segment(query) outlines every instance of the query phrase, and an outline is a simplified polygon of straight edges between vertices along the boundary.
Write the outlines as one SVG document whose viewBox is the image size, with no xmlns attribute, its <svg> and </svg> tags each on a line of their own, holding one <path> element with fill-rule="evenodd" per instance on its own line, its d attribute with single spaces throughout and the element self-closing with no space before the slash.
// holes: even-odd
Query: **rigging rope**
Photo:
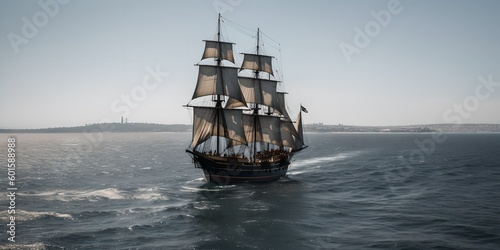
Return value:
<svg viewBox="0 0 500 250">
<path fill-rule="evenodd" d="M 266 34 L 261 31 L 261 33 L 272 41 L 279 45 L 280 47 L 280 43 L 276 41 Z"/>
<path fill-rule="evenodd" d="M 230 20 L 226 18 L 221 16 L 221 20 L 225 21 L 223 20 L 227 21 L 232 24 L 239 27 L 246 29 L 251 32 L 254 33 L 255 33 L 257 32 L 253 29 L 251 29 L 247 27 L 237 24 L 237 23 Z"/>
<path fill-rule="evenodd" d="M 284 79 L 284 75 L 283 72 L 281 44 L 262 31 L 259 31 L 262 35 L 276 44 L 268 43 L 264 43 L 263 38 L 261 42 L 263 51 L 265 52 L 265 47 L 269 46 L 279 51 L 279 55 L 280 61 L 275 56 L 274 59 L 279 62 L 279 68 L 275 69 L 280 77 L 281 79 L 280 84 L 284 92 L 285 89 L 283 83 Z M 251 38 L 256 38 L 255 33 L 258 31 L 239 24 L 225 17 L 221 16 L 221 22 L 225 23 L 224 27 L 226 34 L 230 34 L 227 31 L 226 25 L 242 34 Z M 239 60 L 235 57 L 235 63 L 238 63 Z"/>
</svg>

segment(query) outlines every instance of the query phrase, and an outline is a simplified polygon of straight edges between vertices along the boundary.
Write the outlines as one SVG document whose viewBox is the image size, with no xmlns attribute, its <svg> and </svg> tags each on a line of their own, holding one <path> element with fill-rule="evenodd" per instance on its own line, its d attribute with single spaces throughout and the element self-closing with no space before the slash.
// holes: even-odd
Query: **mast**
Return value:
<svg viewBox="0 0 500 250">
<path fill-rule="evenodd" d="M 190 105 L 190 102 L 185 106 L 194 108 L 193 137 L 191 146 L 193 149 L 205 142 L 204 146 L 206 151 L 212 152 L 216 154 L 221 154 L 231 145 L 247 144 L 243 131 L 243 126 L 241 117 L 242 111 L 237 107 L 248 107 L 241 90 L 238 80 L 238 67 L 235 67 L 233 52 L 233 43 L 224 41 L 221 33 L 223 17 L 219 15 L 217 26 L 217 38 L 212 40 L 204 40 L 205 44 L 205 48 L 200 62 L 206 59 L 211 59 L 216 62 L 208 64 L 204 63 L 194 64 L 199 68 L 196 86 L 191 101 L 204 97 L 211 97 L 212 105 L 202 104 Z M 230 108 L 222 107 L 226 97 L 233 103 Z M 225 60 L 233 64 L 225 66 Z"/>
<path fill-rule="evenodd" d="M 258 115 L 259 105 L 256 101 L 255 105 L 254 114 L 254 146 L 253 155 L 254 163 L 256 160 L 256 154 L 257 136 L 257 130 L 258 128 L 257 123 Z M 258 28 L 257 31 L 257 43 L 256 50 L 258 56 L 259 54 L 259 38 L 260 28 Z M 257 79 L 259 87 L 260 90 L 261 88 L 261 84 L 259 78 L 259 70 L 258 68 L 255 72 L 255 78 Z M 260 65 L 260 57 L 258 60 L 259 64 L 257 65 Z"/>
<path fill-rule="evenodd" d="M 220 133 L 220 128 L 219 124 L 220 114 L 220 110 L 222 106 L 221 103 L 221 99 L 219 94 L 217 94 L 216 105 L 216 118 L 215 116 L 217 129 L 216 141 L 217 139 L 215 153 L 219 155 Z M 221 17 L 220 12 L 218 15 L 217 38 L 219 53 L 217 60 L 218 73 L 221 73 L 221 79 L 223 74 L 222 74 L 220 70 L 221 62 L 222 60 L 220 50 L 221 52 L 220 35 L 220 27 Z"/>
</svg>

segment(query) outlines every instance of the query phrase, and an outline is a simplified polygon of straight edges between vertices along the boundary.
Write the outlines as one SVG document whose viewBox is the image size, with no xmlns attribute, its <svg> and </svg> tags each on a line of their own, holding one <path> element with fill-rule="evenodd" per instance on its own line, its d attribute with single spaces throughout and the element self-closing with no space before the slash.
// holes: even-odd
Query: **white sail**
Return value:
<svg viewBox="0 0 500 250">
<path fill-rule="evenodd" d="M 204 96 L 213 95 L 222 95 L 230 97 L 235 99 L 241 102 L 246 103 L 242 95 L 238 82 L 238 69 L 233 67 L 214 66 L 208 65 L 199 65 L 199 72 L 197 84 L 192 99 Z"/>
<path fill-rule="evenodd" d="M 278 81 L 262 79 L 245 77 L 239 77 L 239 82 L 241 90 L 246 102 L 251 103 L 255 103 L 267 106 L 279 111 L 281 113 L 283 112 L 278 99 L 278 95 L 276 90 L 277 82 Z"/>
<path fill-rule="evenodd" d="M 260 116 L 259 119 L 262 136 L 262 142 L 268 143 L 280 146 L 282 146 L 282 142 L 280 126 L 280 118 L 275 116 Z"/>
<path fill-rule="evenodd" d="M 287 94 L 288 93 L 281 92 L 277 92 L 277 101 L 279 105 L 280 108 L 279 109 L 275 108 L 273 113 L 277 113 L 283 115 L 285 119 L 289 121 L 291 120 L 286 108 L 285 101 L 285 94 Z"/>
<path fill-rule="evenodd" d="M 226 103 L 226 104 L 224 108 L 226 109 L 230 109 L 243 108 L 248 109 L 246 102 L 244 102 L 237 100 L 233 98 L 229 98 Z"/>
<path fill-rule="evenodd" d="M 273 75 L 272 62 L 272 56 L 253 54 L 248 54 L 244 53 L 244 59 L 242 64 L 241 69 L 247 69 L 257 71 L 262 71 L 270 74 Z"/>
<path fill-rule="evenodd" d="M 223 116 L 220 120 L 220 127 L 225 128 L 224 133 L 222 136 L 227 138 L 231 140 L 227 147 L 229 147 L 241 144 L 245 144 L 247 143 L 242 122 L 243 118 L 243 113 L 239 110 L 221 109 Z"/>
<path fill-rule="evenodd" d="M 302 144 L 301 147 L 304 143 L 303 144 L 304 140 L 303 130 L 302 121 L 302 112 L 299 112 L 296 122 L 295 128 L 299 136 L 300 141 L 301 139 Z"/>
<path fill-rule="evenodd" d="M 215 124 L 215 109 L 195 107 L 194 109 L 194 113 L 192 141 L 191 147 L 194 148 L 212 136 L 212 131 Z"/>
<path fill-rule="evenodd" d="M 261 141 L 262 135 L 259 129 L 258 128 L 259 126 L 258 121 L 255 121 L 255 116 L 253 115 L 243 114 L 243 123 L 246 139 L 248 143 L 252 143 L 256 141 Z"/>
<path fill-rule="evenodd" d="M 283 146 L 286 146 L 292 148 L 293 150 L 297 150 L 303 147 L 303 142 L 300 138 L 300 137 L 293 124 L 291 121 L 281 121 L 281 134 Z"/>
<path fill-rule="evenodd" d="M 243 121 L 246 138 L 248 143 L 257 142 L 261 142 L 268 143 L 281 146 L 282 145 L 280 125 L 280 118 L 275 116 L 250 115 L 244 114 L 243 117 Z"/>
<path fill-rule="evenodd" d="M 230 62 L 234 63 L 234 58 L 232 44 L 233 46 L 233 43 L 217 41 L 213 41 L 205 40 L 205 49 L 202 58 L 202 60 L 208 58 L 215 58 L 215 59 L 219 58 L 230 61 Z"/>
<path fill-rule="evenodd" d="M 245 135 L 241 121 L 242 121 L 242 112 L 238 110 L 229 110 L 204 107 L 194 107 L 193 137 L 191 147 L 194 148 L 211 137 L 214 136 L 224 137 L 230 139 L 231 141 L 228 145 L 228 147 L 240 144 L 245 144 L 246 140 Z M 217 122 L 217 115 L 219 119 Z M 219 115 L 216 114 L 220 111 Z"/>
</svg>

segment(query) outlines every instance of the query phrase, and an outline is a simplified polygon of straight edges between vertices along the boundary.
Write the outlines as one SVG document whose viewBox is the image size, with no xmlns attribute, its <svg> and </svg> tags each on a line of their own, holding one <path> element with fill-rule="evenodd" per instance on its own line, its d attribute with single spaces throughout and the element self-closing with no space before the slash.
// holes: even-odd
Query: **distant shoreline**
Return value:
<svg viewBox="0 0 500 250">
<path fill-rule="evenodd" d="M 493 132 L 500 132 L 500 124 L 432 124 L 416 125 L 394 126 L 354 126 L 341 124 L 337 125 L 310 124 L 305 127 L 306 131 L 311 132 L 379 132 L 383 133 L 398 132 L 424 133 L 429 132 L 466 132 L 470 133 Z"/>
<path fill-rule="evenodd" d="M 468 132 L 472 133 L 491 132 L 500 132 L 500 124 L 435 124 L 417 125 L 395 126 L 364 126 L 344 125 L 342 124 L 336 125 L 312 124 L 308 124 L 304 126 L 305 132 L 366 132 L 395 133 L 408 132 L 412 133 L 445 132 Z M 143 123 L 102 123 L 100 124 L 90 124 L 83 126 L 33 129 L 0 129 L 0 133 L 82 133 L 105 132 L 192 132 L 192 125 L 184 124 L 165 124 Z"/>
<path fill-rule="evenodd" d="M 82 133 L 105 132 L 190 132 L 192 128 L 192 125 L 178 124 L 164 124 L 142 123 L 102 123 L 98 124 L 89 124 L 84 126 L 66 127 L 47 128 L 35 129 L 0 129 L 0 133 Z"/>
</svg>

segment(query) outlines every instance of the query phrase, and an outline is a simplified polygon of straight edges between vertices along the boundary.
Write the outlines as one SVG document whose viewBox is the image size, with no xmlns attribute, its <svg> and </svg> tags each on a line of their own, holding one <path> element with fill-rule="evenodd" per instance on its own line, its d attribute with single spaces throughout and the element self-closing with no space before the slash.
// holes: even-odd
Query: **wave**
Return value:
<svg viewBox="0 0 500 250">
<path fill-rule="evenodd" d="M 298 167 L 311 165 L 330 162 L 338 161 L 347 159 L 358 155 L 362 153 L 362 151 L 352 151 L 350 152 L 338 153 L 338 154 L 327 156 L 319 157 L 315 157 L 307 159 L 294 161 L 293 164 L 294 166 L 298 166 Z"/>
<path fill-rule="evenodd" d="M 192 187 L 182 186 L 183 189 L 180 191 L 187 192 L 197 192 L 201 191 L 216 192 L 224 191 L 227 188 L 233 187 L 235 185 L 228 185 L 227 187 L 221 186 L 219 187 L 221 188 L 212 188 Z"/>
<path fill-rule="evenodd" d="M 186 183 L 205 183 L 204 179 L 205 181 L 205 178 L 203 177 L 199 177 L 201 178 L 197 178 L 192 180 L 187 181 Z"/>
<path fill-rule="evenodd" d="M 110 200 L 114 200 L 125 199 L 120 190 L 113 188 L 108 188 L 106 189 L 95 190 L 83 191 L 78 191 L 74 190 L 66 191 L 59 190 L 42 192 L 33 194 L 28 194 L 28 196 L 40 196 L 47 200 L 66 201 L 76 201 L 80 200 L 97 201 L 105 199 Z"/>
<path fill-rule="evenodd" d="M 0 212 L 0 218 L 5 219 L 11 216 L 15 216 L 17 222 L 18 221 L 27 221 L 36 219 L 41 218 L 50 217 L 66 219 L 73 219 L 72 215 L 70 214 L 61 213 L 57 212 L 43 212 L 31 211 L 21 210 L 17 209 L 15 214 L 10 215 L 5 211 Z"/>
<path fill-rule="evenodd" d="M 192 204 L 187 201 L 173 201 L 165 204 L 158 205 L 144 204 L 136 204 L 135 206 L 127 207 L 122 207 L 114 209 L 109 209 L 105 208 L 97 210 L 91 210 L 81 211 L 72 215 L 76 218 L 83 220 L 98 220 L 101 218 L 110 218 L 114 217 L 119 216 L 123 218 L 122 216 L 126 216 L 130 219 L 145 216 L 149 217 L 153 216 L 155 217 L 160 215 L 157 214 L 161 214 L 162 218 L 167 218 L 162 214 L 171 214 L 182 213 L 186 212 L 191 209 Z"/>
<path fill-rule="evenodd" d="M 18 243 L 14 244 L 0 245 L 0 250 L 43 250 L 48 249 L 46 245 L 44 243 L 38 242 L 36 243 L 26 244 Z"/>
<path fill-rule="evenodd" d="M 107 189 L 91 190 L 82 191 L 76 190 L 58 190 L 35 193 L 29 193 L 24 196 L 37 196 L 47 200 L 68 202 L 71 201 L 86 201 L 95 202 L 103 200 L 168 200 L 169 198 L 160 193 L 157 189 L 153 188 L 140 188 L 134 191 L 125 191 L 114 188 L 105 188 Z"/>
<path fill-rule="evenodd" d="M 359 155 L 363 151 L 350 151 L 352 152 L 347 152 L 335 154 L 329 156 L 315 157 L 307 159 L 299 160 L 292 162 L 291 167 L 287 174 L 287 176 L 301 175 L 305 173 L 316 171 L 316 169 L 321 168 L 325 166 L 329 163 L 345 160 Z"/>
<path fill-rule="evenodd" d="M 132 199 L 141 200 L 169 200 L 169 198 L 168 197 L 163 195 L 160 192 L 159 193 L 157 188 L 139 188 L 136 193 L 132 194 Z"/>
<path fill-rule="evenodd" d="M 289 175 L 299 175 L 307 171 L 290 171 L 286 174 Z"/>
</svg>

